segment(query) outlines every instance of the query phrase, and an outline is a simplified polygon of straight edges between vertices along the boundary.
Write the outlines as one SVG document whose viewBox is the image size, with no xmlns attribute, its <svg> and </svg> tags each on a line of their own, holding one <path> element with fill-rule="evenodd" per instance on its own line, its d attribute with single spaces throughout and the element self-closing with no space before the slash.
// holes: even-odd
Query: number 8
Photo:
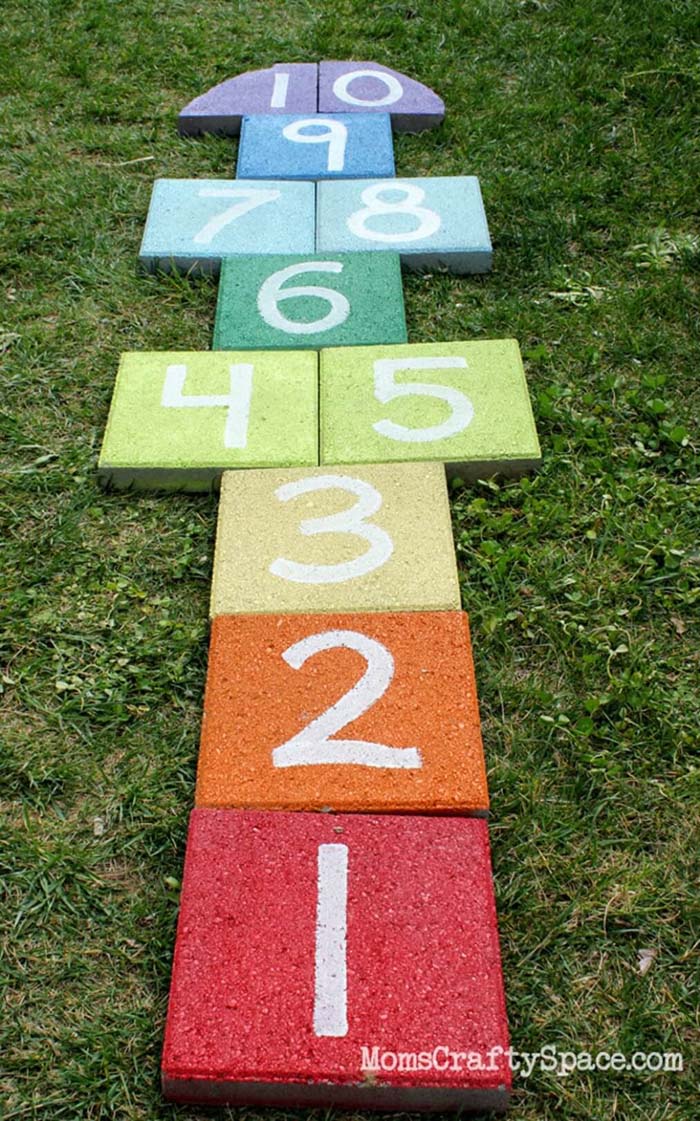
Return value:
<svg viewBox="0 0 700 1121">
<path fill-rule="evenodd" d="M 347 220 L 347 226 L 356 237 L 367 240 L 390 243 L 399 242 L 404 243 L 426 238 L 434 234 L 440 229 L 441 219 L 438 213 L 420 205 L 425 199 L 425 190 L 415 185 L 389 181 L 373 184 L 364 190 L 360 197 L 365 207 L 351 214 Z M 418 219 L 418 225 L 412 232 L 382 232 L 368 228 L 367 223 L 372 216 L 408 214 Z M 383 193 L 401 191 L 405 196 L 402 201 L 393 203 L 381 198 Z"/>
</svg>

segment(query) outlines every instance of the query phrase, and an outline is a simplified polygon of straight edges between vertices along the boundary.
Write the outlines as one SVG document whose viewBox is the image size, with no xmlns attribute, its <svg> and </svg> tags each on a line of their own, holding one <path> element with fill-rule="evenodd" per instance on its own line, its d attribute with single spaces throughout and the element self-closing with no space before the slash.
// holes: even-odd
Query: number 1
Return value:
<svg viewBox="0 0 700 1121">
<path fill-rule="evenodd" d="M 321 844 L 318 849 L 317 880 L 317 905 L 315 955 L 315 994 L 313 1018 L 314 1032 L 318 1037 L 342 1037 L 348 1033 L 347 1010 L 347 925 L 348 847 L 343 844 Z"/>
</svg>

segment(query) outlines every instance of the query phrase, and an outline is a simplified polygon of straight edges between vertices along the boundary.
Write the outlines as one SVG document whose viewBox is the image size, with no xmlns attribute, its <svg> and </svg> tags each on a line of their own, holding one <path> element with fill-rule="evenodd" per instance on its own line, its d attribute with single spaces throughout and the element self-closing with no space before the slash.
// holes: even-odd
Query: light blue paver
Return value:
<svg viewBox="0 0 700 1121">
<path fill-rule="evenodd" d="M 149 271 L 163 270 L 217 274 L 223 258 L 244 254 L 305 253 L 314 251 L 315 227 L 314 205 L 315 187 L 313 183 L 257 180 L 253 181 L 213 179 L 157 179 L 154 186 L 139 257 L 141 264 Z"/>
<path fill-rule="evenodd" d="M 317 187 L 317 253 L 368 250 L 390 250 L 399 253 L 403 264 L 412 268 L 444 268 L 454 273 L 482 273 L 491 269 L 492 249 L 478 178 L 469 176 L 352 180 L 320 182 Z"/>
</svg>

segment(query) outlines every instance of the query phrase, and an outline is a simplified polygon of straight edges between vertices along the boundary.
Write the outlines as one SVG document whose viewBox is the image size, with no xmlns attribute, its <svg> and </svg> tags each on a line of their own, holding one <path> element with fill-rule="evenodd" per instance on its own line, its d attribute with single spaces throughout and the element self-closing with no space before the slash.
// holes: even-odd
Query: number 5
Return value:
<svg viewBox="0 0 700 1121">
<path fill-rule="evenodd" d="M 373 425 L 376 432 L 390 439 L 409 443 L 428 442 L 448 438 L 464 430 L 472 421 L 474 414 L 472 402 L 464 393 L 452 387 L 418 382 L 396 383 L 394 378 L 397 371 L 406 370 L 467 368 L 466 359 L 455 356 L 376 360 L 374 364 L 375 397 L 384 404 L 398 397 L 419 396 L 431 396 L 445 401 L 450 406 L 451 416 L 439 425 L 422 428 L 411 428 L 386 420 L 380 420 Z"/>
</svg>

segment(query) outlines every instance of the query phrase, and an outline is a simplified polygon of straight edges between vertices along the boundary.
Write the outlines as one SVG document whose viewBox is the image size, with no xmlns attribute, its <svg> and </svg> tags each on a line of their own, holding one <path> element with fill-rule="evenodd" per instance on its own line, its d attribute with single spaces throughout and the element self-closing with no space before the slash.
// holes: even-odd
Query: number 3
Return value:
<svg viewBox="0 0 700 1121">
<path fill-rule="evenodd" d="M 306 536 L 331 533 L 351 534 L 364 539 L 370 546 L 362 555 L 353 560 L 331 565 L 301 563 L 278 557 L 268 568 L 272 574 L 286 580 L 304 584 L 323 584 L 340 583 L 366 574 L 383 565 L 393 554 L 393 541 L 387 532 L 378 526 L 366 523 L 365 519 L 376 513 L 382 506 L 382 495 L 367 482 L 353 477 L 329 474 L 304 478 L 281 486 L 274 494 L 282 502 L 319 490 L 340 489 L 356 496 L 357 502 L 347 510 L 317 518 L 303 520 L 299 526 L 300 533 Z"/>
</svg>

